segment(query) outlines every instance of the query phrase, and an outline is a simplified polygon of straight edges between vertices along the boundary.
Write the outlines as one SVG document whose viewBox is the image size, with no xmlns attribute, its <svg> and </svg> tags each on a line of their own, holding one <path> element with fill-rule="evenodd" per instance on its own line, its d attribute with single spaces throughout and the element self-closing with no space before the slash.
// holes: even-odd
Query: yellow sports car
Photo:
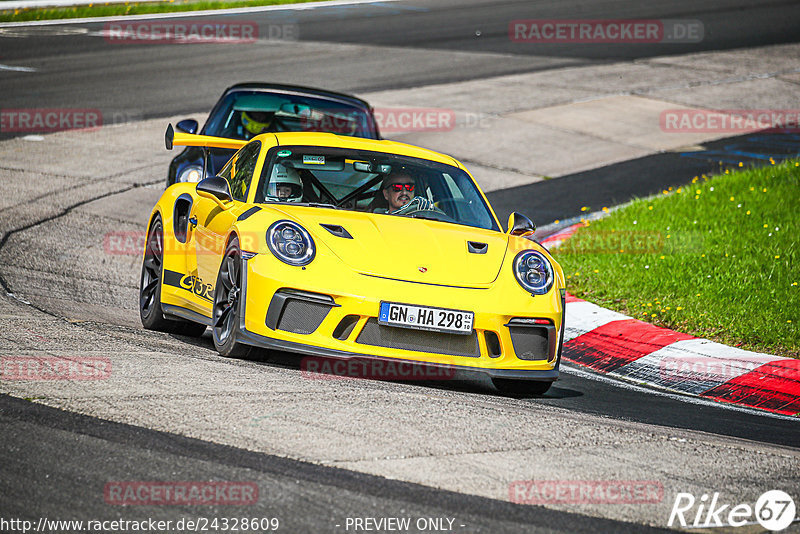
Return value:
<svg viewBox="0 0 800 534">
<path fill-rule="evenodd" d="M 502 391 L 542 394 L 557 377 L 563 336 L 565 285 L 563 271 L 544 248 L 532 239 L 535 227 L 527 217 L 512 213 L 505 232 L 480 189 L 461 163 L 440 153 L 391 141 L 354 138 L 327 133 L 267 133 L 247 141 L 175 132 L 170 124 L 166 134 L 167 149 L 177 145 L 238 150 L 217 175 L 195 183 L 178 183 L 167 188 L 150 214 L 140 287 L 140 316 L 145 328 L 199 336 L 210 325 L 216 349 L 225 356 L 243 356 L 254 346 L 331 359 L 384 361 L 483 373 Z"/>
</svg>

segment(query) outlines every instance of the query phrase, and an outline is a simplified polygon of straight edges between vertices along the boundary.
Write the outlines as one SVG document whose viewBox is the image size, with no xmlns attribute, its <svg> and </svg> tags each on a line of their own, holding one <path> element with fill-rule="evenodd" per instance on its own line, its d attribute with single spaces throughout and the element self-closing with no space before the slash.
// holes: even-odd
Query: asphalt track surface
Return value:
<svg viewBox="0 0 800 534">
<path fill-rule="evenodd" d="M 755 133 L 705 143 L 703 151 L 683 152 L 664 152 L 532 184 L 493 191 L 486 195 L 500 219 L 504 220 L 523 203 L 530 212 L 536 215 L 536 222 L 546 223 L 550 221 L 571 218 L 581 215 L 583 206 L 595 212 L 605 206 L 616 206 L 634 199 L 661 193 L 664 189 L 686 185 L 696 176 L 718 174 L 727 169 L 739 169 L 739 162 L 750 167 L 768 164 L 771 157 L 775 162 L 800 156 L 800 136 L 796 133 L 775 133 L 767 135 Z"/>
<path fill-rule="evenodd" d="M 255 45 L 192 45 L 110 44 L 99 33 L 106 23 L 81 23 L 65 25 L 0 28 L 0 64 L 40 69 L 32 73 L 3 73 L 0 77 L 0 92 L 3 108 L 78 108 L 101 109 L 107 122 L 170 116 L 210 109 L 226 86 L 248 79 L 314 85 L 357 93 L 481 78 L 509 74 L 710 50 L 725 50 L 797 41 L 800 22 L 800 4 L 792 0 L 757 2 L 742 0 L 636 2 L 629 0 L 585 2 L 576 0 L 562 1 L 414 0 L 312 9 L 305 11 L 276 11 L 230 15 L 227 19 L 258 23 L 263 40 Z M 600 45 L 512 43 L 509 38 L 509 22 L 518 19 L 642 19 L 699 20 L 705 32 L 701 43 L 643 43 Z M 269 38 L 270 30 L 296 24 L 297 46 L 277 46 Z M 331 43 L 325 50 L 302 45 L 320 42 Z M 226 16 L 216 15 L 191 20 L 226 20 Z"/>
<path fill-rule="evenodd" d="M 117 511 L 94 498 L 106 481 L 121 477 L 140 480 L 190 479 L 257 480 L 263 489 L 256 515 L 278 515 L 291 532 L 336 531 L 335 524 L 347 516 L 455 516 L 473 532 L 552 531 L 556 532 L 639 531 L 647 527 L 447 492 L 413 484 L 300 462 L 65 412 L 0 395 L 1 455 L 14 460 L 2 464 L 2 515 L 21 517 L 116 517 Z M 294 13 L 288 16 L 249 14 L 261 24 L 299 23 L 301 40 L 421 49 L 418 63 L 380 62 L 381 54 L 391 55 L 391 49 L 375 49 L 373 59 L 338 63 L 335 70 L 326 68 L 325 86 L 355 92 L 393 88 L 707 49 L 725 49 L 796 41 L 800 6 L 795 2 L 767 2 L 754 7 L 745 2 L 668 2 L 642 6 L 634 2 L 555 2 L 530 5 L 526 2 L 402 2 Z M 227 84 L 240 80 L 243 62 L 267 67 L 254 69 L 251 78 L 320 85 L 316 74 L 330 59 L 303 53 L 302 47 L 287 61 L 270 49 L 184 47 L 110 46 L 99 37 L 49 29 L 29 29 L 0 41 L 0 63 L 31 66 L 42 70 L 25 76 L 0 74 L 2 108 L 45 107 L 83 107 L 119 110 L 131 118 L 148 118 L 207 110 Z M 797 448 L 800 436 L 797 422 L 685 401 L 567 372 L 544 398 L 506 400 L 534 410 L 539 403 L 556 405 L 576 412 L 690 430 Z M 607 187 L 599 170 L 493 193 L 489 198 L 502 216 L 522 194 L 544 221 L 574 216 L 581 205 L 610 205 L 681 183 L 719 166 L 719 153 L 705 157 L 664 154 L 614 165 L 615 188 Z M 547 49 L 513 46 L 508 42 L 507 21 L 522 18 L 576 18 L 697 18 L 705 24 L 706 38 L 702 44 L 603 47 L 553 46 Z M 150 517 L 222 516 L 224 509 L 147 510 Z M 430 384 L 429 388 L 456 394 L 474 391 L 470 385 Z M 266 364 L 296 366 L 288 355 Z M 462 51 L 459 62 L 437 51 Z M 734 143 L 759 143 L 747 135 Z M 717 143 L 723 150 L 730 140 Z M 591 187 L 574 188 L 578 182 Z M 98 26 L 83 24 L 89 31 Z"/>
<path fill-rule="evenodd" d="M 104 485 L 108 480 L 132 479 L 139 480 L 246 480 L 256 482 L 260 487 L 258 504 L 245 508 L 247 517 L 278 517 L 282 532 L 345 532 L 346 517 L 377 516 L 427 518 L 455 518 L 454 531 L 497 533 L 540 532 L 660 532 L 658 529 L 460 494 L 353 472 L 267 455 L 59 411 L 6 396 L 0 396 L 0 416 L 5 436 L 2 443 L 4 456 L 12 454 L 18 460 L 6 466 L 0 486 L 4 494 L 2 516 L 30 518 L 44 517 L 114 519 L 120 514 L 115 507 L 101 505 Z M 231 517 L 223 507 L 197 507 L 175 509 L 152 507 L 140 514 L 126 509 L 125 519 L 149 518 L 176 521 L 181 518 Z M 244 507 L 237 507 L 236 515 L 241 517 Z"/>
</svg>

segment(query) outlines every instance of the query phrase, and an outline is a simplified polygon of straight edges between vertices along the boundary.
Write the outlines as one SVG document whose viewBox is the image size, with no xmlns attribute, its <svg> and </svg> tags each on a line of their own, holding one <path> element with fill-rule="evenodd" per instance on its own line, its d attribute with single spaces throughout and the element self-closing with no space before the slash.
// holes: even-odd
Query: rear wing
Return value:
<svg viewBox="0 0 800 534">
<path fill-rule="evenodd" d="M 217 137 L 186 133 L 181 131 L 175 132 L 172 125 L 169 124 L 165 133 L 165 145 L 167 150 L 172 150 L 173 146 L 192 146 L 212 148 L 220 148 L 237 150 L 244 146 L 249 141 L 236 139 Z"/>
</svg>

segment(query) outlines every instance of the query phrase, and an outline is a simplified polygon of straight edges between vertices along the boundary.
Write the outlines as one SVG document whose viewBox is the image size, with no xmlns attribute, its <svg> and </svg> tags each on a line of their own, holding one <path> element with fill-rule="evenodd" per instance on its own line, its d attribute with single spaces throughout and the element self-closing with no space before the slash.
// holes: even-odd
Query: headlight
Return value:
<svg viewBox="0 0 800 534">
<path fill-rule="evenodd" d="M 189 165 L 182 170 L 178 175 L 175 182 L 190 182 L 195 183 L 200 181 L 203 177 L 203 170 L 202 166 L 196 165 Z"/>
<path fill-rule="evenodd" d="M 518 282 L 525 290 L 537 295 L 541 295 L 547 293 L 552 287 L 554 280 L 554 276 L 552 266 L 545 256 L 537 251 L 529 250 L 519 253 L 516 257 L 513 264 L 515 276 Z"/>
<path fill-rule="evenodd" d="M 274 223 L 268 228 L 266 236 L 268 246 L 273 254 L 282 261 L 292 266 L 303 266 L 309 264 L 315 257 L 315 247 L 313 239 L 303 227 L 291 221 L 283 220 Z"/>
</svg>

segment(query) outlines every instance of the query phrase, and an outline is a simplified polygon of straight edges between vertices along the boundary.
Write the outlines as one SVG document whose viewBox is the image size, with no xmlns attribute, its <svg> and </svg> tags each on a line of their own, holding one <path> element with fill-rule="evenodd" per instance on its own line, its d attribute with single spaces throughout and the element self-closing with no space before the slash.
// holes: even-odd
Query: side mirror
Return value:
<svg viewBox="0 0 800 534">
<path fill-rule="evenodd" d="M 177 129 L 183 132 L 191 134 L 196 134 L 198 130 L 199 126 L 197 121 L 193 119 L 186 119 L 177 123 L 176 126 Z"/>
<path fill-rule="evenodd" d="M 510 215 L 508 223 L 508 233 L 512 235 L 523 236 L 532 235 L 536 230 L 536 226 L 527 216 L 515 212 Z"/>
<path fill-rule="evenodd" d="M 232 197 L 227 180 L 218 176 L 214 176 L 202 180 L 197 184 L 196 191 L 199 196 L 213 200 L 223 209 L 227 207 L 223 204 L 223 201 L 231 201 Z"/>
</svg>

